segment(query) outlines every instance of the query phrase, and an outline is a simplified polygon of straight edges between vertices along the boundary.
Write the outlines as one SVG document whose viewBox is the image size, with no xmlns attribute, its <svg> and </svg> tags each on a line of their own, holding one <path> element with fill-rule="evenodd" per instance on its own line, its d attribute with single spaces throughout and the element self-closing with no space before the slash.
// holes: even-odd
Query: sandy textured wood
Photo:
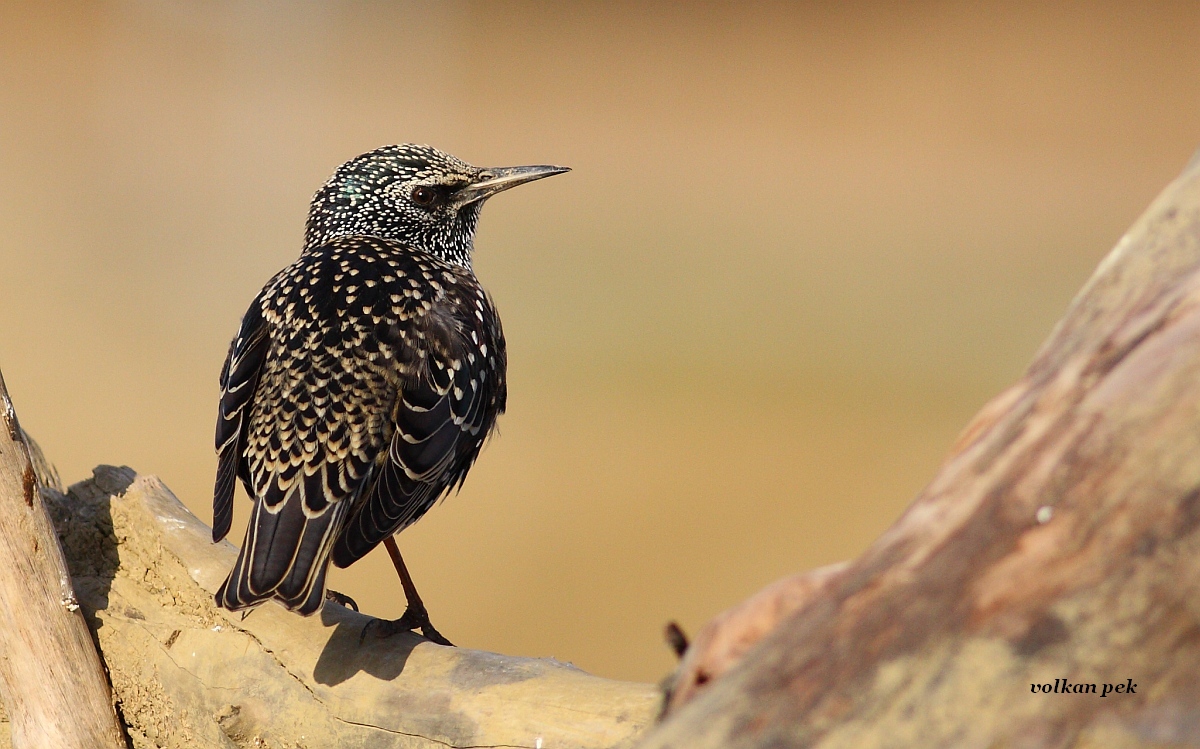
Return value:
<svg viewBox="0 0 1200 749">
<path fill-rule="evenodd" d="M 303 618 L 267 604 L 245 617 L 214 608 L 212 596 L 235 559 L 236 549 L 230 543 L 211 544 L 209 527 L 195 518 L 156 477 L 138 476 L 129 469 L 100 467 L 93 479 L 76 485 L 52 507 L 83 608 L 91 618 L 135 747 L 469 747 L 626 747 L 653 722 L 661 698 L 653 686 L 600 679 L 553 660 L 509 657 L 467 649 L 439 647 L 412 634 L 358 642 L 368 618 L 330 602 L 316 617 Z"/>
<path fill-rule="evenodd" d="M 1021 380 L 990 403 L 968 427 L 935 478 L 894 526 L 861 557 L 762 641 L 728 674 L 671 715 L 642 746 L 665 747 L 1112 747 L 1200 745 L 1200 166 L 1194 163 L 1149 208 L 1096 271 Z M 1034 694 L 1032 684 L 1054 684 L 1057 679 L 1076 685 L 1097 684 L 1097 693 Z M 1134 693 L 1104 693 L 1104 684 L 1136 685 Z"/>
<path fill-rule="evenodd" d="M 106 676 L 72 589 L 65 561 L 38 488 L 37 474 L 10 399 L 0 375 L 0 560 L 0 669 L 0 695 L 9 723 L 5 727 L 13 747 L 48 749 L 125 747 Z"/>
</svg>

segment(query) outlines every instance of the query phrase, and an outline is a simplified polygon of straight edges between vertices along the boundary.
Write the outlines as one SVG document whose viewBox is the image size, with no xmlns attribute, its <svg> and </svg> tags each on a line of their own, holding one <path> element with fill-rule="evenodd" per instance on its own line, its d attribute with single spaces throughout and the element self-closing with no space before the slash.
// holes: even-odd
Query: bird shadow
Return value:
<svg viewBox="0 0 1200 749">
<path fill-rule="evenodd" d="M 403 632 L 384 638 L 376 637 L 367 627 L 375 618 L 354 611 L 334 602 L 326 602 L 320 613 L 322 625 L 335 628 L 322 649 L 314 668 L 313 677 L 317 683 L 327 686 L 335 686 L 362 672 L 382 680 L 391 681 L 402 673 L 415 646 L 427 640 L 415 633 Z"/>
<path fill-rule="evenodd" d="M 74 594 L 93 637 L 103 624 L 96 612 L 108 610 L 112 584 L 120 564 L 119 551 L 112 518 L 112 499 L 125 491 L 136 477 L 136 472 L 127 467 L 100 466 L 94 470 L 93 477 L 73 485 L 64 493 L 53 487 L 39 486 L 41 498 L 54 526 L 68 569 Z M 131 618 L 145 618 L 140 612 L 131 610 L 121 613 Z"/>
</svg>

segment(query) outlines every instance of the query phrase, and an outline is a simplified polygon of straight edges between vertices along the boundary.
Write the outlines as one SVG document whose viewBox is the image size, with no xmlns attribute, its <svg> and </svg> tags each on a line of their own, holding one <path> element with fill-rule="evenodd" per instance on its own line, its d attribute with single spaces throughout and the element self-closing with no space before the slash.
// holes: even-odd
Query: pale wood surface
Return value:
<svg viewBox="0 0 1200 749">
<path fill-rule="evenodd" d="M 39 489 L 35 468 L 4 383 L 0 376 L 0 560 L 0 695 L 8 721 L 0 735 L 16 748 L 64 749 L 125 747 L 107 680 L 73 590 L 66 564 Z"/>
<path fill-rule="evenodd" d="M 235 559 L 235 548 L 229 543 L 212 544 L 209 527 L 195 518 L 157 478 L 118 468 L 100 467 L 92 480 L 79 483 L 52 506 L 83 608 L 91 618 L 135 747 L 476 747 L 626 747 L 654 721 L 661 699 L 654 686 L 601 679 L 554 660 L 510 657 L 466 649 L 440 647 L 413 635 L 358 639 L 369 618 L 329 602 L 316 617 L 303 618 L 268 603 L 245 617 L 214 608 L 211 597 Z"/>
<path fill-rule="evenodd" d="M 786 618 L 726 674 L 673 712 L 642 745 L 645 749 L 725 747 L 1131 747 L 1200 746 L 1200 164 L 1193 162 L 1134 225 L 1087 283 L 1021 380 L 988 404 L 967 428 L 936 476 L 896 524 L 864 554 Z M 1098 693 L 1034 694 L 1032 685 L 1053 683 L 1097 684 Z M 1132 684 L 1137 692 L 1103 694 L 1105 684 Z"/>
</svg>

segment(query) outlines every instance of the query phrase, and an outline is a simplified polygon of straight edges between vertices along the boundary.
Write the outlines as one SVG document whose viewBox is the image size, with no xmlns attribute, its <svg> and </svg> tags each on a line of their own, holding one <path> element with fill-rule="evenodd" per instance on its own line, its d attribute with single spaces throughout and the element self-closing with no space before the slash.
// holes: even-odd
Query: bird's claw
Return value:
<svg viewBox="0 0 1200 749">
<path fill-rule="evenodd" d="M 388 620 L 372 619 L 364 627 L 360 635 L 360 644 L 364 641 L 369 630 L 374 630 L 374 636 L 378 639 L 385 639 L 397 633 L 418 630 L 428 640 L 433 643 L 449 647 L 455 647 L 452 643 L 434 628 L 424 607 L 409 606 L 401 617 L 395 620 Z"/>
<path fill-rule="evenodd" d="M 355 600 L 347 595 L 330 589 L 326 591 L 326 599 L 337 603 L 358 613 L 360 610 Z"/>
</svg>

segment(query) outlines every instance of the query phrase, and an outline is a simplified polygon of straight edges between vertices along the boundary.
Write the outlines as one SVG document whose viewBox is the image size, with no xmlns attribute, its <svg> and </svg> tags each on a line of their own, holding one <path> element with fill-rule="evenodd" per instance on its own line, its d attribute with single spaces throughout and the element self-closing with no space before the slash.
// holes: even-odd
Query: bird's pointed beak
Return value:
<svg viewBox="0 0 1200 749">
<path fill-rule="evenodd" d="M 495 194 L 519 185 L 570 171 L 568 167 L 548 165 L 485 168 L 479 176 L 479 180 L 459 190 L 453 194 L 453 202 L 461 206 L 483 200 Z"/>
</svg>

